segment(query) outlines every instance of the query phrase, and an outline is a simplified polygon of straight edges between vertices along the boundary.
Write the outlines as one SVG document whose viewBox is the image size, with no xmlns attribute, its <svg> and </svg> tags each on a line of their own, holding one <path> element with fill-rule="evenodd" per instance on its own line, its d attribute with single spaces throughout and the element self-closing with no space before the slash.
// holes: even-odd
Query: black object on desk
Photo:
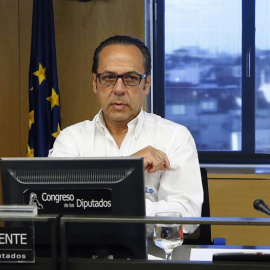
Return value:
<svg viewBox="0 0 270 270">
<path fill-rule="evenodd" d="M 270 262 L 270 254 L 266 254 L 261 252 L 258 252 L 254 253 L 219 253 L 213 254 L 213 261 L 239 261 L 244 262 L 242 261 L 251 262 Z"/>
</svg>

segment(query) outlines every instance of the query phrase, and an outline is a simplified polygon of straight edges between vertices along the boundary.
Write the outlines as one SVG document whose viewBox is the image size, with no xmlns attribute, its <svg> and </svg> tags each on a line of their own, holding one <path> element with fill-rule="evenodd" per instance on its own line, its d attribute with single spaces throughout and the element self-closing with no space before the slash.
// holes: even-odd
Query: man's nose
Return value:
<svg viewBox="0 0 270 270">
<path fill-rule="evenodd" d="M 122 95 L 125 91 L 126 93 L 126 87 L 122 79 L 123 78 L 117 78 L 116 84 L 115 84 L 113 89 L 115 94 L 120 95 Z"/>
</svg>

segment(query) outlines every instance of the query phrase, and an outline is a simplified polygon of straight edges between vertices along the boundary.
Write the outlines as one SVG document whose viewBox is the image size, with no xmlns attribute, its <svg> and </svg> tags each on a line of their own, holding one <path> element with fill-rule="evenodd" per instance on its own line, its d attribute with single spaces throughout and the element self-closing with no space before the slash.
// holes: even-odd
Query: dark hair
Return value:
<svg viewBox="0 0 270 270">
<path fill-rule="evenodd" d="M 150 53 L 148 49 L 144 43 L 138 39 L 130 36 L 123 36 L 117 35 L 109 38 L 103 41 L 95 50 L 93 58 L 92 73 L 97 73 L 98 66 L 99 62 L 99 55 L 103 48 L 110 45 L 115 45 L 119 44 L 124 45 L 133 45 L 139 48 L 143 55 L 144 59 L 144 66 L 146 75 L 150 74 L 151 68 L 151 57 Z"/>
</svg>

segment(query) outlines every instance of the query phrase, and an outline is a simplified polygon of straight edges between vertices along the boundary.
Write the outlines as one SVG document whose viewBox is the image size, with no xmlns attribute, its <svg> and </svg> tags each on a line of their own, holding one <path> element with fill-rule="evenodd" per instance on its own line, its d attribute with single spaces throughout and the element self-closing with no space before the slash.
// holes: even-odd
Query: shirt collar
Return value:
<svg viewBox="0 0 270 270">
<path fill-rule="evenodd" d="M 144 114 L 142 108 L 141 110 L 137 117 L 132 120 L 128 123 L 128 130 L 136 128 L 135 129 L 135 138 L 137 138 L 143 125 L 144 121 Z M 97 116 L 96 123 L 98 127 L 104 131 L 104 129 L 107 129 L 105 122 L 103 117 L 102 110 L 100 110 Z"/>
<path fill-rule="evenodd" d="M 98 127 L 102 129 L 106 128 L 106 126 L 103 116 L 102 111 L 101 109 L 97 115 L 97 117 L 96 122 Z"/>
<path fill-rule="evenodd" d="M 128 123 L 128 127 L 129 129 L 133 127 L 134 128 L 135 138 L 137 139 L 138 136 L 143 125 L 144 119 L 144 114 L 142 108 L 140 112 L 138 115 L 138 116 Z"/>
</svg>

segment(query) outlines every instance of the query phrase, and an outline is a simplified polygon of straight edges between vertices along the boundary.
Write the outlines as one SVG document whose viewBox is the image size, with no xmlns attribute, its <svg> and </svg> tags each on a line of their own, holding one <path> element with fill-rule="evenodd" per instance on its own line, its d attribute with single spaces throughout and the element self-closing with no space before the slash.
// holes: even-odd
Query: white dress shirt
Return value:
<svg viewBox="0 0 270 270">
<path fill-rule="evenodd" d="M 167 170 L 153 173 L 149 173 L 145 170 L 145 184 L 146 216 L 154 216 L 156 212 L 162 212 L 166 211 L 182 213 L 183 217 L 199 217 L 201 214 L 201 207 L 203 200 L 203 192 L 198 157 L 195 144 L 193 138 L 187 128 L 156 115 L 141 111 L 139 115 L 128 124 L 128 131 L 122 143 L 120 149 L 114 139 L 106 127 L 103 118 L 101 110 L 92 121 L 87 120 L 68 127 L 61 131 L 54 144 L 53 149 L 50 150 L 49 157 L 104 157 L 129 156 L 149 145 L 166 153 L 169 160 L 171 168 Z M 185 226 L 184 231 L 189 233 L 193 232 L 196 226 Z"/>
</svg>

